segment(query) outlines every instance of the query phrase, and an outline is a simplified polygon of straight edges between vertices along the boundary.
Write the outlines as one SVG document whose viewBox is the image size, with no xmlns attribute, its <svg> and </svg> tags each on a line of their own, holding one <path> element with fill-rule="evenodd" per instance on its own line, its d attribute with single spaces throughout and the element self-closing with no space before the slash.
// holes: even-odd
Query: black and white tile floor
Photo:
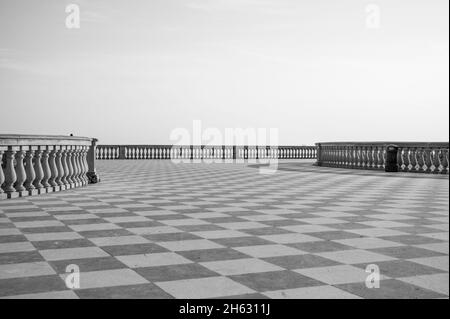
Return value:
<svg viewBox="0 0 450 319">
<path fill-rule="evenodd" d="M 256 165 L 240 164 L 175 164 L 169 161 L 98 161 L 102 183 L 63 192 L 31 197 L 0 201 L 0 297 L 24 298 L 214 298 L 218 297 L 265 298 L 449 298 L 449 182 L 446 176 L 377 172 L 313 167 L 310 162 L 280 162 L 278 172 L 272 175 L 260 174 Z M 80 289 L 68 289 L 65 283 L 66 267 L 73 263 L 80 271 Z M 366 267 L 370 264 L 378 265 L 381 276 L 380 288 L 366 288 Z"/>
</svg>

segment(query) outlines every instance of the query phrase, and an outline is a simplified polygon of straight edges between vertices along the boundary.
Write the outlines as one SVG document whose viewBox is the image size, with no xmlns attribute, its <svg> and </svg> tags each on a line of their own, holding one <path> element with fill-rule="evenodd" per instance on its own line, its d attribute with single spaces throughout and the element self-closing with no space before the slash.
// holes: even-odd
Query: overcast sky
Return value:
<svg viewBox="0 0 450 319">
<path fill-rule="evenodd" d="M 320 141 L 371 140 L 448 141 L 449 86 L 448 0 L 395 0 L 373 1 L 349 0 L 84 0 L 63 1 L 59 0 L 0 0 L 0 133 L 63 134 L 97 137 L 103 144 L 138 143 L 147 144 L 170 143 L 169 136 L 174 129 L 182 127 L 191 130 L 194 120 L 201 120 L 203 128 L 214 127 L 223 132 L 225 128 L 278 128 L 280 144 L 309 144 Z M 66 6 L 69 2 L 80 6 L 81 23 L 79 29 L 66 29 Z M 380 28 L 367 27 L 367 4 L 376 4 L 380 10 Z"/>
</svg>

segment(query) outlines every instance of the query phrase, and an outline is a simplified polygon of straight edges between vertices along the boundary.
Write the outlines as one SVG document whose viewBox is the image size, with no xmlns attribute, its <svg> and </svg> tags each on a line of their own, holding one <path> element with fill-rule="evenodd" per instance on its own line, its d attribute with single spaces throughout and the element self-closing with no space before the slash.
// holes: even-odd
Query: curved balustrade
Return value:
<svg viewBox="0 0 450 319">
<path fill-rule="evenodd" d="M 316 158 L 316 147 L 312 146 L 280 146 L 276 147 L 268 146 L 231 146 L 223 145 L 221 146 L 207 145 L 114 145 L 97 145 L 96 158 L 104 160 L 125 159 L 180 159 L 201 160 L 208 159 L 212 160 L 241 159 L 247 160 L 250 159 L 312 159 Z"/>
<path fill-rule="evenodd" d="M 399 171 L 441 174 L 448 174 L 448 165 L 449 143 L 427 143 L 401 142 L 349 143 L 342 142 L 340 143 L 317 143 L 317 160 L 316 165 L 320 166 L 350 168 L 365 169 L 384 170 L 386 165 L 386 147 L 389 145 L 394 145 L 398 147 L 397 156 L 397 163 Z"/>
<path fill-rule="evenodd" d="M 80 137 L 24 135 L 0 135 L 0 198 L 8 198 L 39 194 L 63 190 L 86 185 L 90 183 L 95 183 L 99 181 L 95 168 L 95 157 L 96 139 Z"/>
</svg>

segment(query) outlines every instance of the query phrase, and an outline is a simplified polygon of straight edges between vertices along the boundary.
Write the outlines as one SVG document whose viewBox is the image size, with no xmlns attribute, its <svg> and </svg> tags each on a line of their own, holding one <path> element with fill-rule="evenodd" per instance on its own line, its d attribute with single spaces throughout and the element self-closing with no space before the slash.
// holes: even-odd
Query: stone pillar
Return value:
<svg viewBox="0 0 450 319">
<path fill-rule="evenodd" d="M 92 141 L 91 147 L 89 149 L 87 156 L 88 169 L 87 176 L 89 180 L 89 183 L 97 183 L 101 180 L 100 179 L 96 171 L 95 164 L 96 145 L 98 140 L 94 138 Z"/>
<path fill-rule="evenodd" d="M 317 155 L 317 157 L 315 165 L 318 166 L 322 166 L 322 147 L 320 143 L 316 143 Z"/>
</svg>

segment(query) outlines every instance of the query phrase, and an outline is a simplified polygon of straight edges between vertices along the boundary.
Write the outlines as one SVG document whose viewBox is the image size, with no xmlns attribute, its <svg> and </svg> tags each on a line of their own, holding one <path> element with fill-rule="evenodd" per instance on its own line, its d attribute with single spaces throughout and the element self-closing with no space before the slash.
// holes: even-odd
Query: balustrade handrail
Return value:
<svg viewBox="0 0 450 319">
<path fill-rule="evenodd" d="M 96 143 L 98 139 L 85 137 L 52 135 L 0 134 L 0 199 L 26 196 L 59 191 L 82 186 L 99 181 L 95 166 Z"/>
</svg>

